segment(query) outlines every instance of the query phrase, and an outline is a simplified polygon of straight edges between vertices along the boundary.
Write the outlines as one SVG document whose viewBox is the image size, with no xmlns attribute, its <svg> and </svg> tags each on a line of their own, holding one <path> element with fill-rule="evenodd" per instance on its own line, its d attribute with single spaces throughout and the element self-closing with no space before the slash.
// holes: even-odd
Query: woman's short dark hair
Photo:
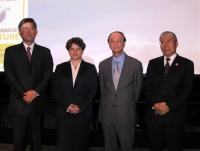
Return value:
<svg viewBox="0 0 200 151">
<path fill-rule="evenodd" d="M 33 23 L 34 28 L 37 29 L 37 25 L 35 21 L 33 20 L 35 19 L 29 18 L 25 18 L 21 20 L 18 26 L 18 30 L 21 31 L 21 28 L 23 24 L 29 22 Z"/>
<path fill-rule="evenodd" d="M 66 48 L 69 52 L 70 47 L 71 49 L 72 44 L 75 44 L 82 48 L 82 50 L 84 50 L 86 46 L 82 39 L 78 37 L 74 37 L 70 39 L 69 39 L 66 44 Z"/>
</svg>

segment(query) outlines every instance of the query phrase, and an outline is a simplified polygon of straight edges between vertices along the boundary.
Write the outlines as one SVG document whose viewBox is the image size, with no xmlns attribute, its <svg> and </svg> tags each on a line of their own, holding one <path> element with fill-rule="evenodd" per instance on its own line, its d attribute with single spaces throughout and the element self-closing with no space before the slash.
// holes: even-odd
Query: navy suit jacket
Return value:
<svg viewBox="0 0 200 151">
<path fill-rule="evenodd" d="M 22 42 L 21 44 L 16 45 L 6 48 L 5 53 L 4 63 L 5 75 L 7 81 L 10 87 L 10 99 L 8 108 L 8 112 L 13 115 L 27 115 L 29 114 L 31 110 L 31 106 L 33 106 L 35 113 L 37 114 L 45 112 L 46 108 L 47 108 L 46 103 L 46 89 L 52 77 L 53 60 L 49 49 L 39 45 L 35 44 L 33 50 L 30 64 L 28 58 L 28 57 L 24 46 Z M 34 99 L 32 103 L 28 104 L 23 99 L 24 93 L 28 91 L 29 90 L 34 90 L 40 95 Z"/>
<path fill-rule="evenodd" d="M 145 118 L 145 121 L 152 124 L 156 124 L 177 125 L 184 125 L 186 121 L 186 102 L 190 95 L 192 90 L 194 73 L 194 67 L 193 62 L 187 59 L 177 55 L 169 69 L 167 76 L 165 78 L 164 71 L 164 56 L 150 60 L 148 66 L 145 81 L 144 91 L 147 102 L 147 106 Z M 166 102 L 166 103 L 170 110 L 167 114 L 163 115 L 155 114 L 155 110 L 151 108 L 155 105 L 154 104 L 160 102 Z"/>
<path fill-rule="evenodd" d="M 52 85 L 52 89 L 54 93 L 57 103 L 58 103 L 57 108 L 57 114 L 56 114 L 58 118 L 69 118 L 84 119 L 91 118 L 92 116 L 92 102 L 96 94 L 97 86 L 98 88 L 97 74 L 95 66 L 82 60 L 79 69 L 75 82 L 74 86 L 73 88 L 72 73 L 70 61 L 57 65 L 54 76 L 54 79 Z M 66 111 L 70 104 L 74 104 L 78 106 L 81 111 L 77 114 L 72 114 Z"/>
</svg>

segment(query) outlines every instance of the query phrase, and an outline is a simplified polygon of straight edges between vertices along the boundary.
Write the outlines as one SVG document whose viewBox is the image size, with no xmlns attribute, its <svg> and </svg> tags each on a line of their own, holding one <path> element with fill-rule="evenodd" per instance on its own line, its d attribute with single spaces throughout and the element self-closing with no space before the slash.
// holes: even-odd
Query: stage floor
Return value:
<svg viewBox="0 0 200 151">
<path fill-rule="evenodd" d="M 0 144 L 0 151 L 13 151 L 13 144 Z M 56 146 L 43 146 L 42 149 L 42 151 L 56 151 Z M 104 148 L 101 148 L 91 147 L 89 151 L 105 151 Z M 146 148 L 135 148 L 134 151 L 148 151 L 148 149 Z M 185 149 L 182 151 L 199 151 L 200 149 Z M 30 148 L 29 144 L 27 147 L 27 151 L 29 151 L 29 146 Z M 167 151 L 165 148 L 164 151 Z"/>
</svg>

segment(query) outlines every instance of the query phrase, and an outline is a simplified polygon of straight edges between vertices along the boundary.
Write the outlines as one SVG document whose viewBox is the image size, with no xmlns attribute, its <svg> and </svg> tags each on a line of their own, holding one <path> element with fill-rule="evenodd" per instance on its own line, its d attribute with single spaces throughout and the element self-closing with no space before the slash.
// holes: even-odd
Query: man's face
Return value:
<svg viewBox="0 0 200 151">
<path fill-rule="evenodd" d="M 32 22 L 26 22 L 28 23 L 24 23 L 22 26 L 20 32 L 19 30 L 19 34 L 25 43 L 33 43 L 38 32 L 35 28 Z"/>
<path fill-rule="evenodd" d="M 160 39 L 160 47 L 163 54 L 164 55 L 167 57 L 171 57 L 172 55 L 176 53 L 176 49 L 178 45 L 178 42 L 176 42 L 176 38 L 175 40 L 172 34 L 166 34 L 168 35 L 161 36 Z"/>
<path fill-rule="evenodd" d="M 69 50 L 69 54 L 71 58 L 71 60 L 75 60 L 73 61 L 77 60 L 81 60 L 82 58 L 83 51 L 81 47 L 73 43 L 70 49 Z"/>
<path fill-rule="evenodd" d="M 122 34 L 118 33 L 114 33 L 110 35 L 109 40 L 109 46 L 113 53 L 122 53 L 125 46 L 124 37 Z"/>
</svg>

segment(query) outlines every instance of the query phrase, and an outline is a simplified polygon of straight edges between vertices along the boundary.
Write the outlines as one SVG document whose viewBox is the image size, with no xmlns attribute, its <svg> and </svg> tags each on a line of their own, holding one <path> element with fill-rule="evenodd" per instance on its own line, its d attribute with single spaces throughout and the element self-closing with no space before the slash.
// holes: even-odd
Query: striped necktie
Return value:
<svg viewBox="0 0 200 151">
<path fill-rule="evenodd" d="M 166 76 L 170 67 L 169 60 L 170 62 L 170 58 L 166 58 L 167 63 L 166 63 L 164 68 L 165 70 L 165 76 Z"/>
<path fill-rule="evenodd" d="M 31 51 L 30 53 L 31 48 L 29 47 L 27 47 L 27 55 L 30 63 L 31 59 Z"/>
<path fill-rule="evenodd" d="M 113 80 L 115 88 L 116 91 L 118 83 L 120 77 L 120 73 L 118 65 L 119 61 L 117 60 L 116 59 L 115 64 L 113 72 Z"/>
</svg>

